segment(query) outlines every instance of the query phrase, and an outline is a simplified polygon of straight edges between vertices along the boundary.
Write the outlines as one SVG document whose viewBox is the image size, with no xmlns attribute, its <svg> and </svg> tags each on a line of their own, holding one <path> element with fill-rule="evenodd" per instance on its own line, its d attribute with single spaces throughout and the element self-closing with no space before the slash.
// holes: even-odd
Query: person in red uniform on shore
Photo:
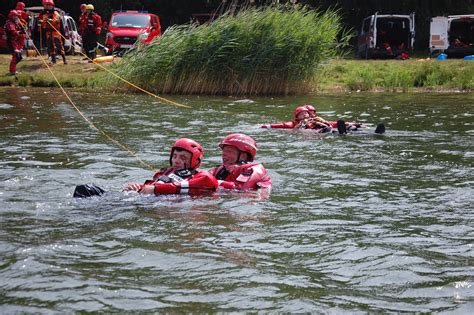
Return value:
<svg viewBox="0 0 474 315">
<path fill-rule="evenodd" d="M 21 49 L 24 49 L 26 36 L 26 32 L 28 28 L 28 23 L 30 19 L 30 18 L 29 14 L 24 11 L 25 5 L 23 2 L 18 2 L 15 9 L 18 13 L 19 14 L 20 24 L 22 28 L 25 32 L 21 34 L 22 40 L 21 45 Z"/>
<path fill-rule="evenodd" d="M 21 51 L 23 46 L 24 38 L 22 35 L 25 33 L 24 29 L 21 27 L 20 16 L 19 12 L 15 10 L 11 10 L 8 15 L 8 18 L 6 22 L 4 27 L 7 39 L 7 45 L 12 57 L 10 64 L 9 71 L 10 75 L 17 75 L 16 66 L 22 59 Z"/>
<path fill-rule="evenodd" d="M 257 146 L 255 140 L 249 136 L 241 133 L 227 135 L 220 143 L 219 146 L 222 150 L 222 165 L 211 169 L 210 173 L 214 175 L 218 181 L 220 187 L 224 189 L 237 190 L 256 190 L 260 188 L 271 188 L 272 182 L 265 169 L 261 163 L 253 162 L 257 151 Z"/>
<path fill-rule="evenodd" d="M 43 0 L 42 5 L 43 3 L 44 10 L 39 14 L 38 21 L 38 27 L 42 29 L 42 32 L 46 34 L 46 40 L 48 49 L 48 53 L 51 57 L 51 61 L 54 65 L 56 62 L 56 54 L 62 55 L 63 63 L 67 64 L 63 43 L 61 32 L 64 28 L 61 16 L 56 10 L 54 10 L 55 5 L 53 0 Z"/>
<path fill-rule="evenodd" d="M 129 183 L 124 191 L 135 191 L 141 194 L 153 194 L 157 195 L 172 194 L 181 194 L 198 195 L 211 194 L 217 190 L 218 184 L 216 178 L 207 171 L 199 171 L 197 170 L 201 163 L 203 158 L 203 149 L 201 145 L 192 139 L 182 138 L 175 142 L 171 149 L 170 158 L 170 167 L 161 169 L 155 173 L 152 180 L 147 180 L 144 184 L 134 183 Z"/>
<path fill-rule="evenodd" d="M 78 22 L 78 30 L 81 37 L 83 36 L 84 28 L 86 24 L 85 22 L 84 24 L 84 19 L 86 18 L 87 12 L 86 8 L 86 4 L 81 4 L 80 7 L 81 14 L 79 15 Z"/>
<path fill-rule="evenodd" d="M 98 40 L 98 36 L 100 35 L 102 26 L 102 22 L 101 18 L 98 14 L 94 12 L 94 7 L 91 3 L 86 6 L 86 12 L 84 16 L 81 15 L 79 22 L 80 24 L 79 28 L 83 41 L 83 46 L 86 54 L 89 59 L 96 59 L 96 51 Z"/>
</svg>

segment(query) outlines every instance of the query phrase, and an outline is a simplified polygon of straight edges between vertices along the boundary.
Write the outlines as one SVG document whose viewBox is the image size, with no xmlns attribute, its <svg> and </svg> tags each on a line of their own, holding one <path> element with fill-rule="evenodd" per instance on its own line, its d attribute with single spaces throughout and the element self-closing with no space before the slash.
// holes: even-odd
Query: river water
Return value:
<svg viewBox="0 0 474 315">
<path fill-rule="evenodd" d="M 127 152 L 88 124 L 57 89 L 1 88 L 0 93 L 0 181 L 0 260 L 2 313 L 101 312 L 244 312 L 248 311 L 350 313 L 383 312 L 441 312 L 467 314 L 474 310 L 474 197 L 474 94 L 356 94 L 277 98 L 173 97 L 174 101 L 192 106 L 188 109 L 165 105 L 148 96 L 103 94 L 72 90 L 70 96 L 80 110 L 96 127 L 133 152 Z M 232 132 L 245 132 L 257 140 L 259 148 L 257 159 L 265 165 L 274 182 L 272 195 L 228 193 L 204 198 L 139 196 L 120 192 L 127 182 L 141 182 L 151 177 L 154 171 L 139 162 L 145 162 L 157 168 L 167 165 L 170 145 L 180 136 L 197 139 L 205 148 L 204 169 L 219 164 L 220 154 L 217 144 L 222 137 Z M 387 127 L 386 135 L 376 135 L 369 131 L 345 136 L 316 134 L 302 131 L 259 129 L 259 123 L 289 121 L 295 105 L 312 102 L 323 117 L 352 119 L 371 124 L 384 121 Z M 109 191 L 104 197 L 76 201 L 72 196 L 75 184 L 94 182 Z"/>
</svg>

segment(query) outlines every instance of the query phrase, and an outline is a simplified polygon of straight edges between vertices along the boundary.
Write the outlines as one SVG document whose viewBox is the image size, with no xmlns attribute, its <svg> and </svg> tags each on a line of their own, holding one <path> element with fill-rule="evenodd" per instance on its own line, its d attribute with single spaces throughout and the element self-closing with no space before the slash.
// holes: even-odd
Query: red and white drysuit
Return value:
<svg viewBox="0 0 474 315">
<path fill-rule="evenodd" d="M 207 171 L 200 171 L 189 169 L 180 170 L 171 167 L 167 168 L 164 168 L 155 173 L 152 180 L 147 180 L 138 192 L 142 189 L 144 185 L 153 185 L 155 195 L 172 194 L 188 194 L 193 196 L 200 195 L 211 194 L 217 190 L 218 183 L 214 176 Z"/>
<path fill-rule="evenodd" d="M 236 164 L 228 166 L 223 165 L 211 169 L 210 173 L 215 176 L 221 188 L 233 190 L 255 190 L 261 188 L 271 188 L 272 183 L 271 179 L 268 175 L 266 170 L 261 163 L 249 162 L 251 163 Z"/>
<path fill-rule="evenodd" d="M 272 182 L 265 169 L 261 163 L 257 163 L 253 161 L 257 152 L 257 148 L 256 141 L 248 135 L 238 133 L 227 135 L 218 146 L 223 150 L 223 165 L 211 169 L 210 173 L 215 176 L 218 181 L 220 187 L 224 189 L 237 190 L 256 190 L 260 188 L 271 188 Z M 233 147 L 234 152 L 237 152 L 235 162 L 229 163 L 226 159 L 226 146 Z"/>
</svg>

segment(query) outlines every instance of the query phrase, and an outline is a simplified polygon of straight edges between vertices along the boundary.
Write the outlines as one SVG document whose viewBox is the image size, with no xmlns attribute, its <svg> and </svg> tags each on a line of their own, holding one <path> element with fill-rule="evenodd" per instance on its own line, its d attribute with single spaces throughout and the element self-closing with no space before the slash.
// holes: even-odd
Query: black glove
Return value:
<svg viewBox="0 0 474 315">
<path fill-rule="evenodd" d="M 162 175 L 158 177 L 157 181 L 160 181 L 164 183 L 171 183 L 173 180 L 169 177 L 165 175 Z"/>
</svg>

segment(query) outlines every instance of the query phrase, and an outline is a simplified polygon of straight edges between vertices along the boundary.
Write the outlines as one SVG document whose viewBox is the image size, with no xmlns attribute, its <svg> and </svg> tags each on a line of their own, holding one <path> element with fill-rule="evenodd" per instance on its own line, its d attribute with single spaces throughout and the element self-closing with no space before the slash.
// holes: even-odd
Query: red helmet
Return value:
<svg viewBox="0 0 474 315">
<path fill-rule="evenodd" d="M 312 114 L 313 113 L 309 113 L 311 117 L 316 115 L 316 111 L 315 107 L 314 107 L 310 104 L 305 104 L 307 105 L 303 105 L 308 111 L 309 112 L 315 112 Z"/>
<path fill-rule="evenodd" d="M 11 10 L 8 15 L 9 20 L 10 19 L 13 19 L 19 17 L 20 17 L 20 13 L 16 10 Z"/>
<path fill-rule="evenodd" d="M 224 145 L 228 145 L 236 147 L 240 151 L 248 153 L 250 162 L 253 161 L 255 156 L 257 152 L 257 145 L 255 140 L 249 136 L 244 134 L 238 133 L 233 134 L 229 134 L 220 142 L 219 147 L 223 150 Z"/>
<path fill-rule="evenodd" d="M 316 111 L 315 106 L 314 108 L 311 104 L 307 104 L 303 106 L 309 111 Z"/>
<path fill-rule="evenodd" d="M 193 169 L 197 169 L 200 165 L 202 161 L 204 155 L 202 146 L 197 142 L 191 139 L 187 138 L 182 138 L 177 140 L 174 144 L 171 149 L 170 156 L 170 165 L 172 164 L 171 161 L 173 154 L 173 153 L 176 148 L 180 148 L 185 150 L 191 153 L 192 154 L 191 161 L 191 168 Z"/>
<path fill-rule="evenodd" d="M 86 8 L 86 4 L 81 4 L 80 6 L 80 10 L 85 10 Z"/>
<path fill-rule="evenodd" d="M 24 10 L 25 6 L 25 3 L 21 2 L 18 2 L 15 9 L 18 10 L 22 10 L 20 11 Z"/>
<path fill-rule="evenodd" d="M 307 110 L 306 106 L 301 106 L 297 107 L 294 111 L 294 118 L 297 119 L 297 118 L 300 113 L 305 111 L 308 112 L 308 108 Z"/>
<path fill-rule="evenodd" d="M 50 5 L 54 7 L 55 5 L 53 0 L 43 0 L 42 3 L 43 6 Z"/>
</svg>

